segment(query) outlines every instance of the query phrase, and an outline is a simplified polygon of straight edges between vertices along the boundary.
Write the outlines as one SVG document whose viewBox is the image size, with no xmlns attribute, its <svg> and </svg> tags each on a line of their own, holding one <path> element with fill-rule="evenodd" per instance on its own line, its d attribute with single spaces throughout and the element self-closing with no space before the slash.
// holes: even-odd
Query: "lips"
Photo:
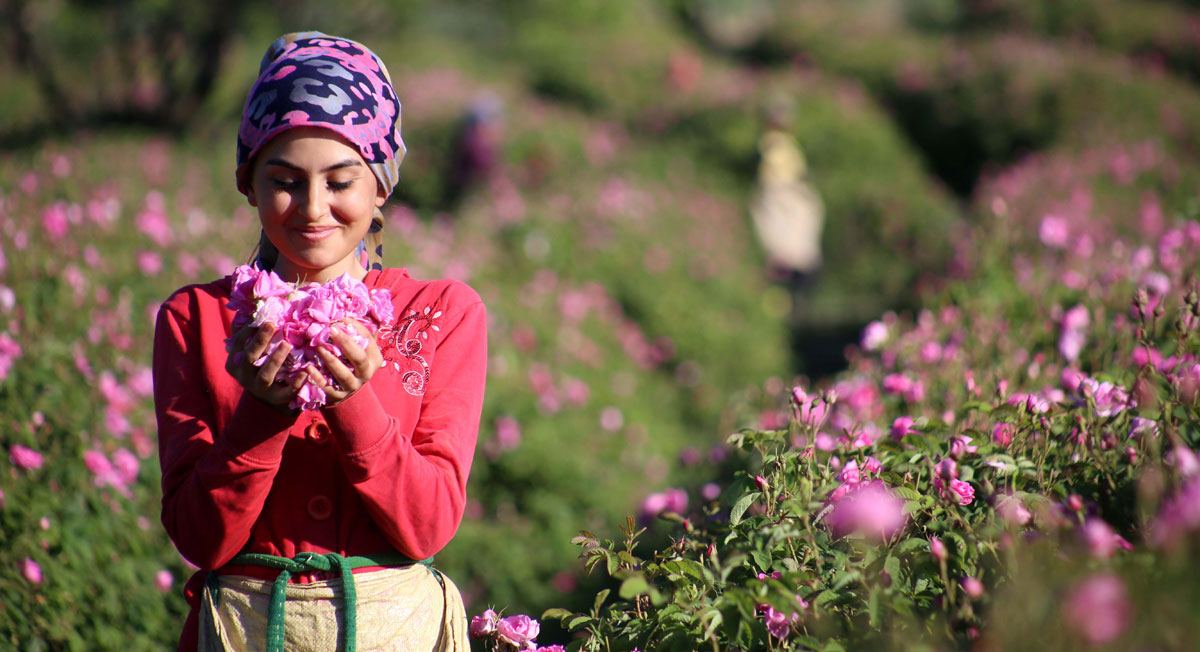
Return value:
<svg viewBox="0 0 1200 652">
<path fill-rule="evenodd" d="M 318 242 L 328 237 L 338 230 L 338 226 L 304 226 L 306 227 L 294 228 L 291 230 L 302 239 L 309 242 Z"/>
</svg>

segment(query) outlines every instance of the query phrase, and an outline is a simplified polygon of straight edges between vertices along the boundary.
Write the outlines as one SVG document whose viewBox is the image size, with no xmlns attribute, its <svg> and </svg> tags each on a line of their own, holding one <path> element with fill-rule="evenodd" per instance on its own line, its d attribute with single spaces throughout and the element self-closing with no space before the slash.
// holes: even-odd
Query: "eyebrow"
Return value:
<svg viewBox="0 0 1200 652">
<path fill-rule="evenodd" d="M 321 172 L 327 172 L 343 168 L 357 166 L 361 165 L 361 162 L 350 159 L 346 159 L 337 163 L 331 165 L 321 170 Z M 284 160 L 276 158 L 272 158 L 265 162 L 268 165 L 273 165 L 288 168 L 297 171 L 305 171 L 296 165 Z"/>
</svg>

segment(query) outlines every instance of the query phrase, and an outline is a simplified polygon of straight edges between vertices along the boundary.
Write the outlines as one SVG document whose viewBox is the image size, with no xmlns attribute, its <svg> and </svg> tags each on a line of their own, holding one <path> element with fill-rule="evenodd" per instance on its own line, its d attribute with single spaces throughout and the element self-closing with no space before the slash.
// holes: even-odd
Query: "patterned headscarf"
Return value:
<svg viewBox="0 0 1200 652">
<path fill-rule="evenodd" d="M 275 136 L 288 129 L 304 126 L 315 126 L 332 130 L 354 145 L 369 166 L 386 195 L 390 195 L 399 177 L 399 168 L 406 151 L 401 135 L 401 107 L 385 65 L 372 51 L 357 42 L 313 31 L 286 34 L 271 44 L 261 62 L 259 76 L 248 95 L 238 135 L 236 183 L 240 192 L 247 193 L 250 163 L 257 152 Z M 369 231 L 358 252 L 367 254 L 364 265 L 370 269 L 382 269 L 382 213 L 376 208 Z M 273 267 L 276 253 L 263 233 L 258 261 L 261 267 Z"/>
</svg>

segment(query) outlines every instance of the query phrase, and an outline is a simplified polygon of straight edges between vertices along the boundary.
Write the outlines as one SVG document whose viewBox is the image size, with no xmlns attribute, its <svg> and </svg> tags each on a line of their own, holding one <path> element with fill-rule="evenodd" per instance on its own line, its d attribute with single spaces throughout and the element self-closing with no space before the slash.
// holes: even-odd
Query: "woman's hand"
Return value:
<svg viewBox="0 0 1200 652">
<path fill-rule="evenodd" d="M 344 358 L 340 359 L 324 348 L 318 349 L 318 354 L 321 358 L 333 381 L 332 383 L 314 370 L 309 375 L 311 380 L 326 392 L 326 408 L 335 405 L 345 400 L 363 387 L 383 364 L 383 358 L 374 336 L 363 324 L 353 319 L 347 319 L 333 326 L 330 339 L 342 352 Z M 354 342 L 348 329 L 353 329 L 369 343 L 365 349 Z"/>
<path fill-rule="evenodd" d="M 268 323 L 256 328 L 248 324 L 236 332 L 227 348 L 229 354 L 225 369 L 251 394 L 281 412 L 290 412 L 289 404 L 296 395 L 306 379 L 305 374 L 300 374 L 290 383 L 276 383 L 276 377 L 292 348 L 288 342 L 282 342 L 260 367 L 252 364 L 265 353 L 275 330 L 274 326 Z"/>
</svg>

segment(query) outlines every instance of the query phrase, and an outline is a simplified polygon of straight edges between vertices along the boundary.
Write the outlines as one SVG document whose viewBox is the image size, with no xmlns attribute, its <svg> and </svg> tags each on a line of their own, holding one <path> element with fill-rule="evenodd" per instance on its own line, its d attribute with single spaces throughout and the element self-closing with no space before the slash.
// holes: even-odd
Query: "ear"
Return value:
<svg viewBox="0 0 1200 652">
<path fill-rule="evenodd" d="M 253 207 L 257 207 L 257 200 L 252 181 L 249 177 L 249 166 L 246 162 L 237 167 L 235 174 L 238 189 L 246 195 L 249 205 Z"/>
<path fill-rule="evenodd" d="M 381 184 L 376 180 L 377 191 L 377 195 L 375 199 L 375 206 L 380 209 L 386 201 L 388 196 L 382 184 Z"/>
</svg>

